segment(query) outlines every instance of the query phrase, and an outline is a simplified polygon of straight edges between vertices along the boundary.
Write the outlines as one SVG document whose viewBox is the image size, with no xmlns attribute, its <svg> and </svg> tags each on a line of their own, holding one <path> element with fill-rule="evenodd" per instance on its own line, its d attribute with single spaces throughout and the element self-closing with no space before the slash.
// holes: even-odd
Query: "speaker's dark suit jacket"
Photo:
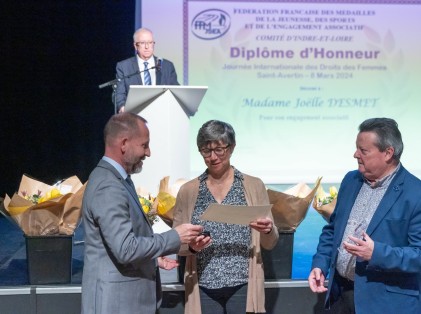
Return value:
<svg viewBox="0 0 421 314">
<path fill-rule="evenodd" d="M 176 231 L 172 230 L 159 234 L 154 234 L 147 218 L 142 210 L 136 193 L 113 166 L 105 160 L 101 160 L 90 176 L 83 199 L 83 219 L 85 235 L 85 244 L 84 265 L 82 283 L 82 314 L 108 314 L 137 313 L 154 314 L 161 301 L 161 285 L 156 257 L 177 253 L 180 246 L 180 239 Z"/>
<path fill-rule="evenodd" d="M 354 288 L 354 300 L 356 313 L 370 314 L 379 313 L 408 313 L 412 314 L 421 313 L 421 187 L 421 181 L 409 173 L 402 165 L 392 181 L 372 218 L 366 232 L 374 242 L 374 250 L 370 261 L 357 261 Z M 336 207 L 328 225 L 323 228 L 316 254 L 313 258 L 312 268 L 317 267 L 321 269 L 325 275 L 329 273 L 334 278 L 330 278 L 326 301 L 326 305 L 337 298 L 340 292 L 335 276 L 336 262 L 344 231 L 352 208 L 363 182 L 363 176 L 357 171 L 352 171 L 346 175 L 340 186 Z"/>
<path fill-rule="evenodd" d="M 117 106 L 116 105 L 118 111 L 125 104 L 130 85 L 143 85 L 139 71 L 144 70 L 139 68 L 136 56 L 132 57 L 117 63 L 116 68 L 116 77 L 121 80 L 117 85 L 115 99 Z M 156 85 L 179 85 L 177 79 L 177 75 L 173 64 L 171 61 L 164 59 L 159 59 L 160 66 L 154 69 L 156 74 Z M 159 65 L 158 60 L 155 56 L 155 65 Z"/>
</svg>

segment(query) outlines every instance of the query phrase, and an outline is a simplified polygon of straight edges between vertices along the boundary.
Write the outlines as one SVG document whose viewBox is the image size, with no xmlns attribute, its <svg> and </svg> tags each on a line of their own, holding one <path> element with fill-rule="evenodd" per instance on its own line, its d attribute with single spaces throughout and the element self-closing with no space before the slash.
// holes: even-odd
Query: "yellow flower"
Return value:
<svg viewBox="0 0 421 314">
<path fill-rule="evenodd" d="M 334 199 L 336 199 L 338 192 L 336 187 L 335 186 L 331 186 L 329 189 L 329 194 L 326 193 L 323 189 L 321 185 L 320 185 L 318 189 L 315 197 L 317 201 L 317 207 L 331 203 Z"/>
<path fill-rule="evenodd" d="M 55 188 L 53 188 L 53 189 L 47 192 L 45 196 L 39 198 L 38 200 L 38 204 L 58 197 L 61 196 L 61 193 L 59 189 Z"/>
<path fill-rule="evenodd" d="M 24 198 L 30 201 L 34 204 L 38 204 L 55 198 L 62 196 L 62 195 L 59 189 L 55 188 L 54 188 L 47 192 L 45 196 L 41 197 L 41 193 L 42 193 L 39 189 L 37 193 L 38 194 L 28 195 L 26 191 L 22 191 L 22 194 Z"/>
<path fill-rule="evenodd" d="M 151 204 L 150 201 L 142 197 L 139 197 L 140 205 L 141 203 L 143 211 L 147 214 L 149 212 Z"/>
<path fill-rule="evenodd" d="M 156 212 L 153 208 L 153 206 L 154 198 L 149 195 L 148 199 L 139 195 L 138 194 L 139 201 L 142 207 L 142 209 L 147 216 L 151 224 L 152 224 L 157 221 L 157 217 Z"/>
<path fill-rule="evenodd" d="M 338 193 L 337 188 L 335 186 L 331 186 L 329 189 L 330 196 L 334 199 L 334 197 L 335 199 Z"/>
</svg>

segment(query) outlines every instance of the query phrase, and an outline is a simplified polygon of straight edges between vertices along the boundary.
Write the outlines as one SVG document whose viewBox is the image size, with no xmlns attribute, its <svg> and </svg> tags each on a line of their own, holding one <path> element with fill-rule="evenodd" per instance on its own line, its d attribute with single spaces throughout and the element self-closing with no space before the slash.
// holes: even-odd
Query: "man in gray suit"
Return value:
<svg viewBox="0 0 421 314">
<path fill-rule="evenodd" d="M 162 293 L 158 266 L 165 269 L 171 269 L 177 266 L 177 262 L 162 256 L 178 253 L 181 243 L 189 243 L 202 237 L 197 237 L 202 230 L 201 226 L 185 224 L 160 234 L 154 234 L 148 219 L 142 209 L 129 174 L 141 172 L 144 159 L 150 156 L 149 139 L 149 131 L 143 118 L 132 113 L 121 113 L 111 117 L 104 128 L 105 154 L 90 176 L 83 199 L 83 218 L 85 234 L 85 245 L 84 266 L 82 282 L 82 314 L 130 313 L 155 314 L 160 305 Z"/>
<path fill-rule="evenodd" d="M 119 81 L 115 92 L 116 112 L 123 112 L 130 85 L 179 85 L 176 72 L 173 63 L 167 59 L 157 58 L 154 54 L 155 41 L 152 32 L 148 29 L 144 28 L 140 28 L 133 34 L 133 44 L 137 55 L 117 63 L 116 68 L 116 76 Z"/>
</svg>

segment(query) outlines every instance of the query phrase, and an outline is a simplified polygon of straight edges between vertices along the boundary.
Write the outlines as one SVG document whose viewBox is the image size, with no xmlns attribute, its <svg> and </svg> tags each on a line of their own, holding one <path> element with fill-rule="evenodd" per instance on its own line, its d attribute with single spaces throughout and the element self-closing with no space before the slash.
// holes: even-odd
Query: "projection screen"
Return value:
<svg viewBox="0 0 421 314">
<path fill-rule="evenodd" d="M 175 64 L 180 84 L 205 86 L 209 88 L 197 112 L 191 119 L 190 152 L 192 177 L 203 172 L 205 166 L 196 146 L 196 133 L 206 120 L 217 119 L 231 123 L 236 131 L 237 143 L 231 163 L 242 172 L 261 177 L 265 183 L 283 184 L 301 182 L 313 183 L 318 176 L 323 176 L 323 182 L 340 182 L 346 172 L 357 167 L 353 157 L 358 126 L 365 119 L 375 117 L 392 117 L 398 122 L 403 138 L 405 147 L 402 158 L 403 166 L 421 178 L 421 164 L 419 159 L 421 144 L 420 102 L 421 98 L 421 37 L 421 5 L 416 1 L 264 1 L 193 1 L 156 0 L 152 1 L 137 1 L 136 28 L 141 26 L 149 28 L 154 32 L 156 43 L 155 51 L 157 56 L 171 60 Z"/>
</svg>

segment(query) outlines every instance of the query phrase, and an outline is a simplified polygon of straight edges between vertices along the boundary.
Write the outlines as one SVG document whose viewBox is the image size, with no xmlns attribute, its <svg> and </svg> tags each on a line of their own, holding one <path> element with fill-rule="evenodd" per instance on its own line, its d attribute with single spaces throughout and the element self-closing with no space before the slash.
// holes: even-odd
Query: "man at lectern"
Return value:
<svg viewBox="0 0 421 314">
<path fill-rule="evenodd" d="M 130 85 L 179 85 L 175 68 L 172 62 L 166 59 L 160 58 L 154 55 L 154 51 L 155 43 L 152 31 L 145 28 L 141 28 L 136 30 L 133 36 L 133 44 L 137 55 L 117 63 L 116 68 L 116 76 L 119 80 L 116 91 L 115 99 L 117 112 L 124 112 L 124 108 Z"/>
</svg>

